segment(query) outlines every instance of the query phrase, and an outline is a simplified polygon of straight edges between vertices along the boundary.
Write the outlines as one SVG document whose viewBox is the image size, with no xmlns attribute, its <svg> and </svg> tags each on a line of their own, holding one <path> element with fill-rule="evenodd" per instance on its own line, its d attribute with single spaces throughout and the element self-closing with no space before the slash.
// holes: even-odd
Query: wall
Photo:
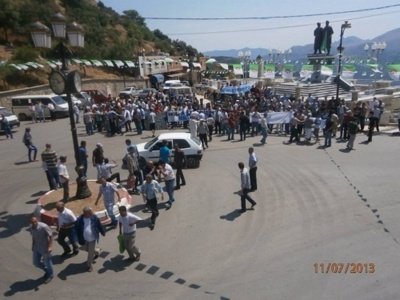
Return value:
<svg viewBox="0 0 400 300">
<path fill-rule="evenodd" d="M 120 90 L 124 89 L 124 80 L 119 79 L 113 80 L 90 79 L 82 80 L 82 90 L 90 90 L 92 89 L 101 90 L 108 94 L 110 94 L 113 96 L 118 96 Z M 49 85 L 43 85 L 39 86 L 1 92 L 0 93 L 0 106 L 4 106 L 10 109 L 11 107 L 10 101 L 13 96 L 21 95 L 34 94 L 34 95 L 41 94 L 51 94 L 53 93 L 49 87 Z M 139 88 L 143 88 L 146 87 L 146 81 L 142 80 L 137 80 L 127 79 L 125 82 L 125 86 L 135 86 Z"/>
</svg>

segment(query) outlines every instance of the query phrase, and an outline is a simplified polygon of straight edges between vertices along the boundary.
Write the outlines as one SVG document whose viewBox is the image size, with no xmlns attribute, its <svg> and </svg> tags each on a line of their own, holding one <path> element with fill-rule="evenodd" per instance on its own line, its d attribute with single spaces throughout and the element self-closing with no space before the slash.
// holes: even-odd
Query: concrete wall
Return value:
<svg viewBox="0 0 400 300">
<path fill-rule="evenodd" d="M 88 90 L 92 89 L 101 90 L 108 94 L 110 94 L 113 96 L 118 96 L 119 91 L 123 89 L 125 85 L 126 86 L 135 86 L 139 88 L 146 88 L 146 80 L 136 80 L 128 79 L 125 81 L 120 79 L 112 80 L 88 79 L 82 81 L 82 90 Z M 0 106 L 6 107 L 10 109 L 11 105 L 10 101 L 13 96 L 22 95 L 32 94 L 36 95 L 41 94 L 51 94 L 53 93 L 49 87 L 49 85 L 43 85 L 39 86 L 1 92 L 0 93 Z"/>
</svg>

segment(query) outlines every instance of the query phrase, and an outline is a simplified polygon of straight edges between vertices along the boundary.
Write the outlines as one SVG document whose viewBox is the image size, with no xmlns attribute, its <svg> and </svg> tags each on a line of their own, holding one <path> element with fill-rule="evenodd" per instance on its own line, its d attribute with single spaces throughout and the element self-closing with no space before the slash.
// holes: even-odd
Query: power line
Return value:
<svg viewBox="0 0 400 300">
<path fill-rule="evenodd" d="M 390 8 L 399 7 L 400 3 L 395 4 L 383 6 L 378 7 L 344 11 L 330 12 L 309 14 L 291 15 L 272 16 L 256 17 L 144 17 L 145 19 L 150 20 L 163 20 L 184 21 L 208 21 L 231 20 L 259 20 L 282 19 L 295 18 L 310 17 L 319 16 L 334 15 L 363 12 L 381 10 Z"/>
<path fill-rule="evenodd" d="M 194 32 L 171 33 L 167 33 L 168 36 L 175 36 L 192 35 L 219 34 L 230 33 L 247 32 L 266 31 L 283 29 L 303 27 L 306 27 L 311 26 L 316 24 L 314 23 L 310 23 L 306 24 L 300 24 L 283 26 L 267 27 L 262 28 L 244 29 L 229 30 L 221 31 Z M 330 23 L 335 23 L 354 20 L 365 19 L 378 16 L 386 15 L 390 14 L 399 13 L 400 11 L 391 11 L 393 12 L 388 12 L 384 13 L 369 15 L 360 17 L 348 18 L 347 19 L 330 21 Z"/>
</svg>

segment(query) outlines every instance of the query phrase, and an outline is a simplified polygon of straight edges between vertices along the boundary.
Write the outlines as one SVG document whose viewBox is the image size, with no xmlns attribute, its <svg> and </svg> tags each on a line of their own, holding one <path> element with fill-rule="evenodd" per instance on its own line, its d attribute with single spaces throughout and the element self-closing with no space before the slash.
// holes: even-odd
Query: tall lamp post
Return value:
<svg viewBox="0 0 400 300">
<path fill-rule="evenodd" d="M 243 64 L 243 78 L 249 78 L 249 66 L 251 55 L 251 51 L 249 50 L 245 50 L 247 51 L 240 51 L 239 50 L 238 55 Z"/>
<path fill-rule="evenodd" d="M 346 28 L 351 28 L 351 24 L 347 21 L 341 25 L 340 41 L 339 46 L 337 49 L 339 50 L 339 57 L 337 74 L 336 79 L 337 88 L 336 89 L 336 98 L 338 101 L 339 97 L 340 81 L 340 77 L 342 65 L 342 53 L 344 48 L 343 47 L 343 36 Z"/>
<path fill-rule="evenodd" d="M 77 132 L 73 111 L 73 106 L 71 94 L 76 92 L 80 92 L 81 88 L 81 78 L 79 72 L 75 71 L 69 71 L 68 66 L 68 60 L 72 53 L 65 43 L 68 37 L 70 47 L 84 47 L 84 36 L 82 27 L 78 24 L 74 22 L 67 27 L 66 23 L 66 19 L 62 14 L 58 13 L 51 18 L 52 32 L 48 27 L 38 21 L 32 25 L 31 34 L 35 47 L 40 48 L 51 48 L 51 31 L 56 39 L 60 39 L 55 49 L 60 58 L 62 63 L 61 70 L 53 70 L 49 77 L 49 83 L 50 87 L 54 93 L 60 95 L 66 93 L 69 112 L 70 123 L 76 166 L 75 170 L 78 174 L 76 199 L 82 199 L 91 196 L 91 192 L 87 185 L 87 180 L 83 173 L 83 167 L 80 160 Z"/>
</svg>

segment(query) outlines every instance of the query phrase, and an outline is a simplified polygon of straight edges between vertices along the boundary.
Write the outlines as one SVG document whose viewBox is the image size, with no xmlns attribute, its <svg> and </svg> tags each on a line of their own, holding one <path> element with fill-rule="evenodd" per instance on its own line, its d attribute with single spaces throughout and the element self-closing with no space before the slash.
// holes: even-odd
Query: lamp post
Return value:
<svg viewBox="0 0 400 300">
<path fill-rule="evenodd" d="M 243 78 L 249 78 L 249 64 L 251 56 L 251 51 L 249 50 L 245 50 L 247 51 L 240 51 L 239 50 L 238 55 L 243 64 Z"/>
<path fill-rule="evenodd" d="M 68 38 L 70 47 L 84 47 L 84 36 L 82 27 L 78 24 L 74 22 L 67 27 L 66 23 L 66 19 L 62 14 L 58 13 L 51 18 L 52 31 L 46 26 L 39 22 L 33 23 L 31 30 L 31 34 L 35 47 L 40 48 L 51 48 L 51 31 L 56 39 L 60 39 L 55 48 L 56 52 L 59 56 L 62 63 L 61 70 L 53 70 L 49 77 L 49 85 L 53 92 L 59 95 L 66 93 L 67 97 L 70 123 L 76 166 L 75 170 L 78 174 L 77 183 L 77 188 L 76 199 L 82 199 L 92 195 L 87 185 L 87 180 L 83 173 L 83 167 L 80 160 L 77 132 L 73 111 L 73 106 L 71 94 L 76 92 L 80 92 L 81 88 L 81 79 L 78 71 L 69 71 L 68 66 L 68 60 L 72 53 L 65 43 Z"/>
<path fill-rule="evenodd" d="M 336 99 L 339 100 L 339 99 L 340 79 L 342 59 L 343 45 L 343 36 L 346 28 L 351 28 L 351 24 L 346 21 L 341 26 L 340 40 L 339 47 L 337 48 L 339 51 L 339 57 L 337 74 L 336 79 L 337 88 L 336 89 Z"/>
</svg>

